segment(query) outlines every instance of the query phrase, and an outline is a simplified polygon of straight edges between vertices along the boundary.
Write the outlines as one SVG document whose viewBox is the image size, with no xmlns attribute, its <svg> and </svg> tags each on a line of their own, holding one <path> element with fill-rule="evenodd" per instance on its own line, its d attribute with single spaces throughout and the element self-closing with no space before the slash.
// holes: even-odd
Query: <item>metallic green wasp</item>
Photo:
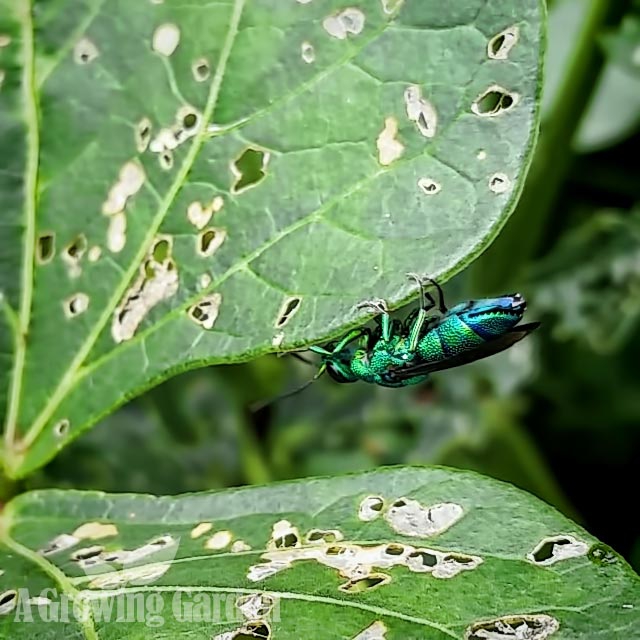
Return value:
<svg viewBox="0 0 640 640">
<path fill-rule="evenodd" d="M 352 331 L 341 340 L 323 347 L 313 345 L 310 350 L 321 355 L 322 365 L 315 379 L 325 371 L 337 382 L 346 383 L 361 381 L 388 387 L 399 387 L 417 384 L 426 380 L 430 373 L 458 366 L 484 358 L 504 350 L 525 337 L 539 326 L 537 322 L 520 325 L 527 303 L 519 293 L 493 298 L 468 301 L 447 309 L 442 290 L 436 282 L 408 273 L 420 287 L 421 305 L 402 322 L 391 317 L 383 299 L 363 302 L 359 307 L 370 308 L 378 312 L 375 330 L 364 327 Z M 435 298 L 425 287 L 426 282 L 435 288 Z"/>
</svg>

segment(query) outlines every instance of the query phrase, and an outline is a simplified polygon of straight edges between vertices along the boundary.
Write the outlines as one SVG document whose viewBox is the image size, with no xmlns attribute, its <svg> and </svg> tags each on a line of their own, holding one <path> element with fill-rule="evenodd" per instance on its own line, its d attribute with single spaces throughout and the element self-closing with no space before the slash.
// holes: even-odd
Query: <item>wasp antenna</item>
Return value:
<svg viewBox="0 0 640 640">
<path fill-rule="evenodd" d="M 251 412 L 256 412 L 274 403 L 297 394 L 298 393 L 304 390 L 319 378 L 326 370 L 326 366 L 324 363 L 313 377 L 294 389 L 274 397 L 268 400 L 252 404 L 250 407 Z"/>
</svg>

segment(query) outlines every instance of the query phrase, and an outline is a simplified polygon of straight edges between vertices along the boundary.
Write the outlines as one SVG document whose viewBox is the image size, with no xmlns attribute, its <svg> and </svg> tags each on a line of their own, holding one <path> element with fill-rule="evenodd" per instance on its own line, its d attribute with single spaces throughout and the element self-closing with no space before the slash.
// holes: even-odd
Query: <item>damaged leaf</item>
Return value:
<svg viewBox="0 0 640 640">
<path fill-rule="evenodd" d="M 495 236 L 514 206 L 536 136 L 543 8 L 539 0 L 468 0 L 464 2 L 368 0 L 364 2 L 271 0 L 114 2 L 62 0 L 46 3 L 0 0 L 0 123 L 3 152 L 0 156 L 0 417 L 5 425 L 2 458 L 7 475 L 20 478 L 50 460 L 56 452 L 117 406 L 180 369 L 241 360 L 318 342 L 364 320 L 356 305 L 365 298 L 382 297 L 397 307 L 414 293 L 403 274 L 415 271 L 445 280 L 468 264 Z"/>
<path fill-rule="evenodd" d="M 578 638 L 606 638 L 614 626 L 619 637 L 632 638 L 639 624 L 640 581 L 623 559 L 603 546 L 579 526 L 539 500 L 511 486 L 465 471 L 404 467 L 341 477 L 316 479 L 172 497 L 47 490 L 23 494 L 7 506 L 0 521 L 0 635 L 17 640 L 46 635 L 52 639 L 125 637 L 142 639 L 169 638 L 232 640 L 297 640 L 306 636 L 319 640 L 388 640 L 407 638 L 438 640 L 566 640 Z M 91 615 L 80 623 L 76 617 L 54 623 L 56 607 L 64 596 Z M 458 507 L 447 529 L 425 527 L 429 513 L 454 513 L 452 504 Z M 401 533 L 399 523 L 415 517 L 417 525 Z M 18 622 L 29 607 L 33 623 Z M 128 622 L 116 621 L 116 612 Z"/>
</svg>

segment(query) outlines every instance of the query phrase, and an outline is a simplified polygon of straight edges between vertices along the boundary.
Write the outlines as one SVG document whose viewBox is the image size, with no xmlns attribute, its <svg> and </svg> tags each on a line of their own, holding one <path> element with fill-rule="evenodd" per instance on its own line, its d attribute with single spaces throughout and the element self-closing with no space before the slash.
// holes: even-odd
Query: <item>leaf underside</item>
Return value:
<svg viewBox="0 0 640 640">
<path fill-rule="evenodd" d="M 450 638 L 555 640 L 589 638 L 633 637 L 640 621 L 636 606 L 640 592 L 638 578 L 624 561 L 569 520 L 539 500 L 505 484 L 469 473 L 444 469 L 398 468 L 338 478 L 306 480 L 269 486 L 163 498 L 145 496 L 55 491 L 32 492 L 15 499 L 4 512 L 0 554 L 0 598 L 6 605 L 0 619 L 0 637 L 16 640 L 44 636 L 51 638 L 222 638 L 252 621 L 236 605 L 252 594 L 272 604 L 272 611 L 256 614 L 252 622 L 267 625 L 272 640 L 356 638 L 366 629 L 377 629 L 381 634 L 361 638 L 446 640 Z M 438 534 L 410 536 L 390 513 L 404 503 L 432 509 L 430 525 L 442 521 L 437 513 L 443 503 L 460 509 L 455 521 Z M 46 630 L 41 616 L 52 615 L 51 602 L 32 607 L 32 623 L 16 622 L 27 606 L 10 602 L 12 590 L 24 599 L 48 597 L 54 604 L 67 595 L 79 608 L 82 602 L 91 604 L 93 615 L 84 622 L 49 622 Z M 129 622 L 117 622 L 108 604 L 125 603 L 137 593 L 146 608 L 138 621 L 128 619 L 136 612 L 121 613 Z M 358 569 L 330 566 L 345 548 L 363 556 Z M 248 578 L 278 556 L 292 561 L 269 576 L 254 580 Z M 386 583 L 345 591 L 343 586 L 366 574 L 385 577 Z M 408 546 L 421 552 L 422 572 L 401 565 Z M 385 558 L 398 564 L 384 567 L 368 566 L 374 549 L 388 549 Z M 51 552 L 52 541 L 73 533 L 82 538 L 66 549 Z M 124 551 L 141 554 L 152 543 L 157 548 L 135 562 L 112 560 Z M 89 569 L 77 559 L 90 548 L 103 560 Z M 163 626 L 155 629 L 147 622 L 161 613 Z M 458 572 L 446 577 L 446 562 L 456 564 Z M 213 611 L 212 598 L 218 598 L 220 610 Z M 378 501 L 379 510 L 362 508 Z"/>
<path fill-rule="evenodd" d="M 175 372 L 208 363 L 231 362 L 314 342 L 364 321 L 365 312 L 354 307 L 365 298 L 384 297 L 394 306 L 411 297 L 414 286 L 403 275 L 411 270 L 446 279 L 480 253 L 505 221 L 521 188 L 536 130 L 543 9 L 538 0 L 463 0 L 444 4 L 438 0 L 356 0 L 346 7 L 340 1 L 226 0 L 139 0 L 0 0 L 0 130 L 3 152 L 0 158 L 0 305 L 0 411 L 5 414 L 5 465 L 10 476 L 22 476 L 51 458 L 56 451 L 122 402 Z"/>
</svg>

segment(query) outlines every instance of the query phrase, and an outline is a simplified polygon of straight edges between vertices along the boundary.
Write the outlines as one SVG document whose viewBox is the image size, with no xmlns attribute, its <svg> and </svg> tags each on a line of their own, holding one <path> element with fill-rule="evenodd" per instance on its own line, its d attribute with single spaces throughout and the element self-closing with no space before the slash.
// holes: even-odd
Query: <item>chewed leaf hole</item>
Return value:
<svg viewBox="0 0 640 640">
<path fill-rule="evenodd" d="M 64 302 L 64 313 L 67 318 L 73 318 L 85 312 L 89 305 L 89 295 L 80 292 L 73 295 Z"/>
<path fill-rule="evenodd" d="M 441 184 L 430 178 L 423 177 L 418 180 L 418 186 L 422 192 L 426 195 L 434 195 L 441 191 Z"/>
<path fill-rule="evenodd" d="M 275 598 L 263 593 L 258 593 L 245 596 L 240 596 L 235 603 L 236 607 L 247 620 L 260 621 L 267 616 L 269 616 L 276 602 Z"/>
<path fill-rule="evenodd" d="M 343 534 L 337 530 L 326 530 L 312 529 L 307 533 L 306 538 L 307 543 L 314 544 L 332 544 L 341 541 L 343 538 Z"/>
<path fill-rule="evenodd" d="M 302 299 L 299 297 L 290 297 L 284 301 L 282 305 L 275 323 L 275 328 L 280 328 L 286 325 L 290 320 L 299 310 Z"/>
<path fill-rule="evenodd" d="M 62 438 L 66 436 L 70 428 L 70 423 L 68 419 L 62 419 L 55 424 L 53 428 L 54 435 L 59 438 Z"/>
<path fill-rule="evenodd" d="M 464 640 L 485 640 L 489 638 L 493 640 L 519 640 L 520 638 L 528 640 L 545 640 L 558 630 L 559 624 L 555 618 L 542 614 L 534 614 L 530 615 L 520 615 L 506 616 L 489 621 L 477 622 L 467 629 Z"/>
<path fill-rule="evenodd" d="M 225 632 L 212 637 L 211 640 L 270 640 L 271 636 L 271 630 L 268 624 L 261 620 L 248 622 L 234 631 Z"/>
<path fill-rule="evenodd" d="M 511 109 L 517 104 L 520 96 L 516 93 L 512 93 L 497 85 L 493 85 L 480 95 L 473 103 L 471 108 L 473 113 L 480 116 L 496 116 Z"/>
<path fill-rule="evenodd" d="M 419 563 L 423 566 L 428 567 L 433 567 L 437 564 L 438 560 L 437 556 L 429 552 L 423 551 L 417 551 L 410 554 L 409 559 L 415 562 Z"/>
<path fill-rule="evenodd" d="M 365 24 L 365 14 L 358 8 L 349 7 L 336 14 L 328 16 L 323 22 L 323 27 L 328 34 L 333 37 L 342 40 L 346 39 L 348 34 L 359 35 L 362 31 Z"/>
<path fill-rule="evenodd" d="M 45 264 L 51 261 L 55 254 L 55 234 L 52 232 L 46 232 L 38 236 L 36 257 L 38 264 Z"/>
<path fill-rule="evenodd" d="M 163 170 L 170 170 L 173 166 L 173 155 L 171 151 L 165 149 L 159 156 L 159 164 Z"/>
<path fill-rule="evenodd" d="M 373 623 L 361 632 L 356 635 L 352 640 L 386 640 L 387 627 L 383 622 L 378 620 Z"/>
<path fill-rule="evenodd" d="M 104 547 L 100 546 L 93 546 L 79 549 L 71 554 L 71 560 L 77 562 L 84 561 L 96 558 L 104 551 Z"/>
<path fill-rule="evenodd" d="M 192 72 L 194 79 L 198 82 L 203 82 L 207 80 L 210 74 L 210 64 L 206 58 L 201 58 L 193 62 L 192 67 Z"/>
<path fill-rule="evenodd" d="M 149 145 L 151 139 L 152 125 L 150 118 L 144 117 L 136 124 L 135 135 L 136 147 L 139 153 L 145 152 Z"/>
<path fill-rule="evenodd" d="M 374 573 L 362 578 L 350 581 L 340 586 L 341 591 L 349 593 L 360 593 L 374 589 L 387 583 L 392 579 L 389 575 L 378 573 Z"/>
<path fill-rule="evenodd" d="M 258 184 L 265 178 L 266 170 L 269 160 L 269 153 L 258 149 L 248 148 L 233 162 L 231 168 L 236 180 L 232 188 L 232 193 L 239 193 Z"/>
<path fill-rule="evenodd" d="M 98 57 L 99 52 L 95 44 L 87 38 L 83 38 L 75 44 L 73 54 L 75 63 L 78 64 L 84 65 L 88 64 Z"/>
<path fill-rule="evenodd" d="M 226 237 L 226 232 L 222 229 L 210 227 L 206 229 L 199 234 L 197 238 L 197 249 L 199 254 L 204 257 L 208 257 L 214 254 L 217 249 L 222 245 Z"/>
<path fill-rule="evenodd" d="M 17 603 L 18 598 L 18 594 L 16 590 L 12 589 L 0 593 L 0 615 L 5 615 L 11 612 L 15 607 Z"/>
<path fill-rule="evenodd" d="M 153 246 L 152 255 L 153 259 L 158 263 L 164 262 L 167 258 L 171 256 L 171 244 L 170 240 L 166 238 L 162 238 L 157 241 Z"/>
<path fill-rule="evenodd" d="M 367 496 L 360 503 L 358 511 L 358 516 L 361 521 L 371 521 L 380 516 L 384 506 L 384 501 L 382 497 L 378 496 Z"/>
<path fill-rule="evenodd" d="M 489 187 L 492 192 L 499 194 L 504 193 L 509 190 L 511 186 L 511 182 L 509 178 L 506 174 L 502 173 L 496 173 L 490 178 L 489 183 Z"/>
<path fill-rule="evenodd" d="M 315 61 L 315 51 L 313 45 L 306 41 L 301 44 L 301 57 L 305 63 L 310 64 Z"/>
<path fill-rule="evenodd" d="M 222 296 L 218 293 L 214 293 L 204 298 L 189 308 L 188 315 L 195 323 L 200 325 L 204 329 L 213 329 L 213 326 L 218 318 L 218 314 L 220 311 L 220 305 L 222 301 Z"/>
<path fill-rule="evenodd" d="M 542 540 L 530 554 L 526 557 L 536 564 L 543 565 L 550 565 L 560 561 L 581 556 L 586 555 L 589 549 L 588 545 L 572 536 L 567 535 L 565 536 L 556 536 L 548 538 Z"/>
<path fill-rule="evenodd" d="M 503 60 L 507 59 L 510 52 L 517 42 L 519 38 L 519 28 L 516 24 L 505 29 L 492 38 L 488 43 L 487 52 L 489 58 L 494 59 Z"/>
<path fill-rule="evenodd" d="M 79 261 L 84 254 L 87 248 L 87 240 L 85 234 L 81 234 L 75 238 L 64 250 L 65 255 L 71 260 L 75 261 Z"/>
<path fill-rule="evenodd" d="M 194 305 L 189 308 L 188 313 L 189 317 L 197 324 L 208 330 L 213 328 L 218 316 L 222 297 L 220 293 L 216 293 L 207 296 Z"/>
<path fill-rule="evenodd" d="M 405 546 L 398 544 L 390 544 L 385 547 L 384 552 L 386 555 L 395 556 L 399 556 L 405 554 Z"/>
<path fill-rule="evenodd" d="M 199 123 L 199 114 L 195 111 L 190 110 L 187 108 L 184 112 L 180 114 L 181 119 L 181 123 L 185 130 L 189 130 L 194 129 Z"/>
</svg>

